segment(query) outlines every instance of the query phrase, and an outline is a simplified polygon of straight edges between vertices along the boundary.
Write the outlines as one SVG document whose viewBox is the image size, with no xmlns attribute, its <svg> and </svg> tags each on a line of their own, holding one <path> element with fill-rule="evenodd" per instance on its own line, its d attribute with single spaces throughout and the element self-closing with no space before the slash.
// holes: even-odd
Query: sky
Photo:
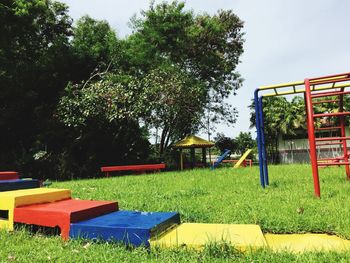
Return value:
<svg viewBox="0 0 350 263">
<path fill-rule="evenodd" d="M 192 9 L 196 14 L 203 13 L 214 14 L 221 9 L 226 10 L 230 9 L 244 21 L 244 30 L 245 36 L 244 53 L 241 57 L 241 62 L 237 68 L 244 80 L 243 86 L 239 90 L 237 95 L 229 98 L 228 102 L 237 108 L 239 112 L 239 118 L 233 128 L 224 124 L 218 125 L 214 134 L 220 132 L 229 137 L 236 137 L 240 131 L 256 133 L 250 129 L 248 106 L 251 102 L 254 90 L 259 86 L 298 81 L 308 78 L 350 72 L 350 1 L 346 0 L 220 0 L 186 0 L 186 9 Z M 111 26 L 117 33 L 119 37 L 124 37 L 131 33 L 128 23 L 132 16 L 149 7 L 149 0 L 60 0 L 68 5 L 71 17 L 75 20 L 86 14 L 96 19 L 108 21 Z"/>
</svg>

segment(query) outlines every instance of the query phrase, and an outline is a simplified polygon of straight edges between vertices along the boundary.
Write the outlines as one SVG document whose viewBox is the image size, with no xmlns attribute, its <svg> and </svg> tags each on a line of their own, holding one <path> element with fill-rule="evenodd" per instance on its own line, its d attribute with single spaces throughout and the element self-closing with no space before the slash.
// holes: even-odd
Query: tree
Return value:
<svg viewBox="0 0 350 263">
<path fill-rule="evenodd" d="M 246 149 L 252 149 L 256 148 L 256 142 L 252 137 L 251 133 L 249 132 L 240 132 L 238 136 L 234 138 L 235 148 L 235 153 L 242 155 L 248 150 Z"/>
<path fill-rule="evenodd" d="M 147 127 L 160 130 L 160 154 L 164 151 L 171 142 L 189 133 L 193 133 L 204 127 L 205 112 L 209 107 L 214 116 L 212 121 L 226 120 L 231 123 L 235 122 L 236 111 L 223 101 L 240 86 L 241 80 L 235 69 L 239 61 L 239 57 L 243 50 L 242 30 L 243 24 L 236 15 L 229 11 L 219 11 L 217 15 L 212 16 L 206 15 L 195 16 L 192 11 L 184 11 L 184 3 L 173 2 L 156 5 L 152 3 L 149 10 L 142 12 L 142 18 L 135 18 L 131 21 L 135 32 L 128 38 L 120 43 L 121 50 L 117 67 L 105 71 L 101 69 L 82 85 L 77 85 L 73 92 L 68 86 L 66 97 L 61 100 L 61 115 L 66 123 L 73 123 L 78 120 L 81 125 L 91 117 L 96 118 L 103 122 L 129 120 L 138 121 Z M 96 26 L 96 23 L 86 19 L 82 21 L 87 26 L 77 25 L 88 31 Z M 94 31 L 87 35 L 89 40 L 92 36 Z M 81 43 L 85 43 L 85 38 L 81 37 Z M 89 49 L 83 49 L 85 53 L 89 53 Z M 74 40 L 73 43 L 80 43 Z"/>
<path fill-rule="evenodd" d="M 68 16 L 67 6 L 58 2 L 38 0 L 3 0 L 0 5 L 0 81 L 1 85 L 0 102 L 1 107 L 0 116 L 0 142 L 2 149 L 0 157 L 3 168 L 7 167 L 15 169 L 21 165 L 22 169 L 33 158 L 33 154 L 46 147 L 45 139 L 49 130 L 53 127 L 52 116 L 60 93 L 66 84 L 69 77 L 70 50 L 69 39 L 72 33 L 71 28 L 72 19 Z"/>
<path fill-rule="evenodd" d="M 84 16 L 77 21 L 73 31 L 74 37 L 71 42 L 72 46 L 72 51 L 76 60 L 74 62 L 75 68 L 73 77 L 70 81 L 77 82 L 88 79 L 91 73 L 93 74 L 101 71 L 105 71 L 112 64 L 116 64 L 121 55 L 120 41 L 118 40 L 115 32 L 106 21 L 98 21 L 88 16 Z"/>
<path fill-rule="evenodd" d="M 300 107 L 292 107 L 292 103 L 291 103 L 284 97 L 268 97 L 264 99 L 263 107 L 264 123 L 264 132 L 268 155 L 273 163 L 279 163 L 279 152 L 278 154 L 279 142 L 280 136 L 286 134 L 293 134 L 295 129 L 301 127 L 303 122 L 296 122 L 296 113 L 300 113 L 299 112 Z M 250 120 L 252 125 L 255 125 L 255 111 L 252 111 L 254 108 L 254 104 L 250 105 L 251 111 L 251 117 Z M 295 101 L 294 104 L 299 105 L 300 102 Z"/>
<path fill-rule="evenodd" d="M 202 83 L 191 76 L 187 73 L 183 72 L 174 66 L 168 65 L 165 65 L 152 71 L 140 80 L 141 93 L 142 100 L 138 100 L 139 105 L 139 109 L 143 109 L 141 117 L 147 126 L 152 127 L 156 129 L 161 128 L 159 148 L 160 156 L 172 140 L 183 137 L 187 134 L 190 134 L 199 129 L 198 124 L 203 112 L 205 100 Z"/>
<path fill-rule="evenodd" d="M 205 112 L 210 112 L 211 122 L 217 123 L 223 121 L 231 124 L 235 123 L 237 112 L 235 108 L 224 102 L 231 94 L 235 95 L 242 82 L 240 76 L 236 71 L 236 67 L 239 62 L 239 58 L 243 51 L 243 35 L 241 31 L 244 23 L 231 11 L 220 10 L 216 15 L 210 16 L 206 14 L 196 15 L 191 11 L 185 11 L 183 2 L 174 1 L 170 3 L 164 2 L 158 5 L 152 3 L 148 11 L 143 11 L 141 18 L 133 17 L 132 24 L 134 32 L 128 39 L 127 48 L 129 56 L 129 63 L 133 65 L 139 73 L 146 74 L 155 69 L 160 68 L 164 65 L 172 65 L 185 74 L 190 75 L 195 82 L 201 84 L 202 110 L 198 112 L 192 120 L 194 129 L 188 132 L 193 132 L 200 128 L 207 127 Z M 177 130 L 172 134 L 184 134 L 185 130 Z M 157 127 L 163 130 L 168 127 Z"/>
<path fill-rule="evenodd" d="M 215 146 L 219 149 L 222 154 L 226 149 L 232 151 L 230 152 L 235 152 L 235 150 L 237 146 L 235 140 L 226 136 L 222 133 L 218 133 L 214 139 L 215 141 Z"/>
</svg>

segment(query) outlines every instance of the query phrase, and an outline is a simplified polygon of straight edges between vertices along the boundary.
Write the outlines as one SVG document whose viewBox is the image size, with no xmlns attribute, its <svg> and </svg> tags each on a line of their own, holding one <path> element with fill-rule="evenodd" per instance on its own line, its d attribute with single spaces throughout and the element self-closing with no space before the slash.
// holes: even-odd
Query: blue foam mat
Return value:
<svg viewBox="0 0 350 263">
<path fill-rule="evenodd" d="M 172 226 L 180 223 L 180 217 L 178 213 L 174 212 L 143 212 L 122 210 L 115 212 L 77 223 L 72 223 L 70 229 L 70 238 L 76 238 L 99 239 L 109 241 L 121 242 L 128 245 L 149 247 L 149 242 L 150 238 L 161 234 L 163 231 Z"/>
<path fill-rule="evenodd" d="M 15 179 L 13 180 L 0 180 L 0 192 L 7 191 L 17 190 L 26 189 L 36 188 L 40 187 L 40 183 L 39 180 L 35 179 Z"/>
</svg>

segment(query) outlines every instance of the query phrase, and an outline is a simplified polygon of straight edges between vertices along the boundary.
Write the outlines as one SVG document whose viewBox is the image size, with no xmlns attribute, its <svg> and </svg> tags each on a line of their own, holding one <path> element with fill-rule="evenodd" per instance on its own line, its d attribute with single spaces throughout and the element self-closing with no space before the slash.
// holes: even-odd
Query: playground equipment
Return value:
<svg viewBox="0 0 350 263">
<path fill-rule="evenodd" d="M 135 246 L 156 247 L 191 247 L 199 250 L 210 244 L 224 242 L 241 251 L 262 248 L 268 248 L 274 251 L 287 250 L 293 252 L 316 251 L 322 251 L 326 250 L 335 251 L 350 250 L 350 241 L 324 234 L 301 234 L 285 235 L 263 234 L 259 225 L 228 224 L 180 223 L 180 215 L 175 212 L 157 212 L 119 211 L 117 202 L 81 200 L 72 199 L 70 190 L 66 189 L 38 188 L 17 190 L 18 185 L 10 184 L 15 189 L 7 191 L 0 192 L 0 227 L 13 231 L 14 223 L 21 223 L 47 227 L 58 227 L 62 238 L 66 240 L 70 238 L 80 238 L 109 241 Z M 8 184 L 8 180 L 0 180 L 0 189 L 4 184 Z"/>
<path fill-rule="evenodd" d="M 220 163 L 234 163 L 234 168 L 237 168 L 241 166 L 246 167 L 248 161 L 250 169 L 252 166 L 252 159 L 247 159 L 248 156 L 252 150 L 253 149 L 248 149 L 240 158 L 239 160 L 225 160 L 225 158 L 232 152 L 229 150 L 225 150 L 225 152 L 220 156 L 219 156 L 217 160 L 212 162 L 212 169 L 216 168 Z"/>
<path fill-rule="evenodd" d="M 350 87 L 350 73 L 334 75 L 308 79 L 308 78 L 303 81 L 261 87 L 255 90 L 254 97 L 258 148 L 260 173 L 260 181 L 263 188 L 269 184 L 267 156 L 264 132 L 263 98 L 268 97 L 295 94 L 303 94 L 305 101 L 305 108 L 307 123 L 307 128 L 310 151 L 310 157 L 312 170 L 315 196 L 320 197 L 320 188 L 318 167 L 337 165 L 344 165 L 347 177 L 350 180 L 349 158 L 349 154 L 347 150 L 347 141 L 350 137 L 345 135 L 345 116 L 350 115 L 350 112 L 344 110 L 344 96 L 350 93 L 346 88 Z M 328 145 L 336 145 L 341 145 L 344 155 L 330 158 L 318 158 L 316 148 Z M 329 113 L 328 112 L 318 113 L 314 113 L 314 105 L 319 104 L 325 104 L 327 103 L 338 103 L 338 111 Z M 315 127 L 315 119 L 320 118 L 338 118 L 338 125 L 326 127 Z M 340 136 L 320 137 L 316 133 L 326 130 L 336 130 L 340 131 Z M 272 91 L 272 93 L 266 93 L 266 91 Z M 261 95 L 258 93 L 264 93 Z"/>
<path fill-rule="evenodd" d="M 238 161 L 234 166 L 234 168 L 237 168 L 241 166 L 241 165 L 246 159 L 250 153 L 251 153 L 252 149 L 248 149 L 241 157 Z"/>
<path fill-rule="evenodd" d="M 211 142 L 194 135 L 190 135 L 188 136 L 176 143 L 171 146 L 176 149 L 180 149 L 180 168 L 182 171 L 184 166 L 183 157 L 183 150 L 186 149 L 190 149 L 191 153 L 191 168 L 194 168 L 196 164 L 194 163 L 196 162 L 195 157 L 195 149 L 197 148 L 201 148 L 202 150 L 202 163 L 205 168 L 206 166 L 206 148 L 210 148 L 214 146 L 215 144 Z"/>
<path fill-rule="evenodd" d="M 220 156 L 218 158 L 214 163 L 212 167 L 210 168 L 214 169 L 228 156 L 231 154 L 231 150 L 225 149 L 224 153 Z"/>
</svg>

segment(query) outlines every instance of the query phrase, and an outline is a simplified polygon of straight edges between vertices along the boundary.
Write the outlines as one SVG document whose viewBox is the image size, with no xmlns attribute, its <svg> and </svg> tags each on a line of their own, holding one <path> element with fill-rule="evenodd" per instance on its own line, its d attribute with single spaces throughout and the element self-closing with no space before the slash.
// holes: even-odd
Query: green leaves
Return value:
<svg viewBox="0 0 350 263">
<path fill-rule="evenodd" d="M 123 85 L 119 82 L 115 82 L 113 74 L 105 74 L 102 78 L 87 85 L 76 85 L 68 84 L 65 90 L 66 95 L 61 98 L 58 108 L 58 115 L 62 122 L 69 126 L 76 127 L 85 126 L 89 120 L 93 119 L 102 123 L 106 121 L 118 121 L 126 119 L 132 119 L 136 117 L 136 110 L 132 107 L 135 102 L 135 99 L 133 91 L 133 82 L 131 82 L 127 85 Z"/>
<path fill-rule="evenodd" d="M 243 22 L 231 11 L 220 10 L 213 16 L 206 14 L 196 15 L 191 11 L 184 10 L 184 2 L 174 1 L 170 3 L 152 4 L 149 10 L 143 12 L 141 18 L 134 18 L 133 23 L 135 32 L 130 38 L 130 49 L 134 51 L 132 59 L 142 63 L 141 68 L 147 72 L 164 64 L 171 64 L 177 67 L 181 71 L 189 74 L 203 85 L 206 103 L 210 105 L 210 111 L 215 115 L 214 122 L 219 122 L 223 121 L 230 124 L 234 123 L 237 116 L 234 108 L 224 102 L 231 94 L 235 95 L 236 90 L 240 88 L 243 80 L 236 71 L 236 67 L 239 62 L 239 58 L 243 51 Z"/>
</svg>

